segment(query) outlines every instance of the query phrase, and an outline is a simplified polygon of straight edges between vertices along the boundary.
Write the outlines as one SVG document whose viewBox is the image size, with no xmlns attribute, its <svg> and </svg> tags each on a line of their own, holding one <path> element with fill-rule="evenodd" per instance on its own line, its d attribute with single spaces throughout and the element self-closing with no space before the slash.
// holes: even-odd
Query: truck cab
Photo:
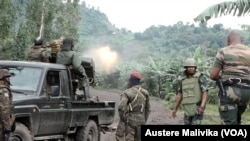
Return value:
<svg viewBox="0 0 250 141">
<path fill-rule="evenodd" d="M 88 140 L 99 141 L 102 128 L 112 124 L 114 119 L 115 109 L 115 102 L 109 101 L 92 101 L 76 100 L 74 95 L 70 71 L 65 65 L 37 62 L 15 61 L 0 61 L 0 68 L 7 68 L 12 75 L 10 79 L 14 105 L 16 121 L 16 129 L 12 136 L 12 140 L 30 141 L 37 140 L 60 140 L 65 139 L 70 140 L 83 141 Z"/>
</svg>

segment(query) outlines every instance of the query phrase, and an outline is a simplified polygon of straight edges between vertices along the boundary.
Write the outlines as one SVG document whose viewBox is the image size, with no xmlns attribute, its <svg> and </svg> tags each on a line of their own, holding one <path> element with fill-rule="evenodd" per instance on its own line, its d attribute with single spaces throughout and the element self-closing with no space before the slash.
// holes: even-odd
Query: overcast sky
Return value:
<svg viewBox="0 0 250 141">
<path fill-rule="evenodd" d="M 110 22 L 118 28 L 125 28 L 134 32 L 143 32 L 147 28 L 153 25 L 155 26 L 162 25 L 171 25 L 175 24 L 179 21 L 183 21 L 185 25 L 187 22 L 194 23 L 193 19 L 200 13 L 210 6 L 227 0 L 82 0 L 85 1 L 87 6 L 98 8 L 102 12 L 106 14 Z M 248 17 L 242 18 L 235 17 L 229 16 L 225 16 L 213 19 L 208 22 L 209 27 L 210 26 L 216 23 L 222 23 L 225 27 L 230 28 L 237 28 L 239 24 L 246 24 L 248 23 L 246 19 Z"/>
</svg>

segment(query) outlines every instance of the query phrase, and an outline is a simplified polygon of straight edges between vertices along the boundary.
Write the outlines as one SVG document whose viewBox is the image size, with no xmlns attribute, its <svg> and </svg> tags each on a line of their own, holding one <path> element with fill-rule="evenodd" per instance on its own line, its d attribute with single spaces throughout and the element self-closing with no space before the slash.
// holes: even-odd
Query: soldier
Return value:
<svg viewBox="0 0 250 141">
<path fill-rule="evenodd" d="M 12 94 L 10 90 L 10 79 L 9 77 L 11 76 L 8 70 L 6 69 L 0 69 L 0 109 L 1 115 L 0 117 L 2 125 L 1 123 L 0 126 L 0 139 L 1 141 L 8 140 L 9 136 L 11 132 L 15 128 L 14 125 L 15 118 L 14 113 L 14 107 L 12 101 Z"/>
<path fill-rule="evenodd" d="M 132 72 L 130 76 L 128 85 L 128 89 L 124 91 L 121 95 L 121 100 L 118 109 L 120 119 L 116 132 L 116 140 L 119 141 L 141 141 L 141 125 L 145 124 L 147 121 L 150 111 L 149 94 L 147 90 L 141 87 L 140 82 L 142 78 L 141 74 L 137 72 Z"/>
<path fill-rule="evenodd" d="M 73 80 L 72 85 L 73 83 L 73 89 L 75 93 L 78 86 L 78 83 L 81 83 L 81 86 L 83 90 L 83 94 L 79 95 L 77 95 L 81 98 L 83 98 L 84 95 L 85 97 L 85 99 L 88 100 L 90 99 L 89 90 L 89 85 L 88 80 L 84 67 L 81 65 L 82 63 L 81 59 L 75 51 L 73 51 L 74 43 L 73 44 L 73 39 L 69 38 L 65 38 L 61 47 L 61 49 L 57 54 L 57 56 L 56 63 L 61 64 L 63 64 L 69 67 L 69 70 L 70 68 L 72 72 L 71 75 Z M 79 82 L 79 76 L 81 80 Z"/>
<path fill-rule="evenodd" d="M 216 55 L 214 64 L 211 71 L 210 78 L 215 81 L 217 81 L 220 83 L 217 83 L 220 89 L 219 96 L 219 112 L 222 124 L 225 125 L 241 125 L 241 117 L 247 107 L 250 99 L 250 92 L 249 94 L 250 86 L 250 57 L 249 59 L 250 53 L 250 48 L 242 44 L 242 37 L 239 30 L 233 30 L 229 32 L 227 39 L 227 46 L 219 50 Z"/>
<path fill-rule="evenodd" d="M 203 115 L 208 95 L 208 91 L 207 80 L 205 76 L 197 71 L 197 67 L 194 59 L 192 58 L 188 58 L 190 59 L 187 59 L 184 66 L 185 70 L 184 72 L 185 76 L 182 80 L 180 84 L 176 98 L 176 101 L 175 106 L 172 112 L 172 117 L 174 118 L 176 117 L 176 113 L 180 104 L 182 104 L 184 111 L 184 124 L 187 125 L 200 125 L 203 118 Z"/>
<path fill-rule="evenodd" d="M 47 51 L 44 45 L 43 44 L 43 39 L 39 37 L 38 38 L 34 40 L 34 46 L 30 47 L 28 54 L 28 61 L 44 62 L 49 62 L 49 58 L 50 56 Z"/>
</svg>

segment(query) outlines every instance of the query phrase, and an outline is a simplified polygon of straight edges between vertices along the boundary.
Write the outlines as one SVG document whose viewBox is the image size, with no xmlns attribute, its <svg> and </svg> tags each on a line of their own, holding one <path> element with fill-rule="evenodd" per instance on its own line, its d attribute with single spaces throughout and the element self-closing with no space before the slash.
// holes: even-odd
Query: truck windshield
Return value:
<svg viewBox="0 0 250 141">
<path fill-rule="evenodd" d="M 37 91 L 39 83 L 40 78 L 42 74 L 42 70 L 41 68 L 25 67 L 12 67 L 14 68 L 9 68 L 9 72 L 11 73 L 10 81 L 11 85 L 11 89 L 17 90 L 32 91 Z"/>
</svg>

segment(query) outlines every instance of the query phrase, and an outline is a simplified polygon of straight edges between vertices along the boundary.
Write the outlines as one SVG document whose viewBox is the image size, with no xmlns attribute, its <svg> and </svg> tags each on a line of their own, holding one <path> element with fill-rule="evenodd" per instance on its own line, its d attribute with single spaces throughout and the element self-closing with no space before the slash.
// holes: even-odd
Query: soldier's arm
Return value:
<svg viewBox="0 0 250 141">
<path fill-rule="evenodd" d="M 215 80 L 215 81 L 219 79 L 220 79 L 220 73 L 223 67 L 224 54 L 222 50 L 221 50 L 216 54 L 216 58 L 214 64 L 212 68 L 212 70 L 210 74 L 210 79 Z"/>
<path fill-rule="evenodd" d="M 128 102 L 128 95 L 127 97 L 126 93 L 122 93 L 124 94 L 121 94 L 121 97 L 120 102 L 118 106 L 118 112 L 121 120 L 126 121 L 126 117 Z"/>
<path fill-rule="evenodd" d="M 10 104 L 10 100 L 9 93 L 8 89 L 4 88 L 1 90 L 0 91 L 1 94 L 0 95 L 1 104 L 2 102 L 0 109 L 1 107 L 1 118 L 3 123 L 4 129 L 4 131 L 9 131 L 11 130 L 10 119 L 11 113 Z"/>
<path fill-rule="evenodd" d="M 146 99 L 145 112 L 145 118 L 146 122 L 147 122 L 150 112 L 151 112 L 150 107 L 150 99 L 149 94 L 146 95 Z"/>
<path fill-rule="evenodd" d="M 206 76 L 204 75 L 202 75 L 199 79 L 201 91 L 202 91 L 201 100 L 201 102 L 200 109 L 201 107 L 204 111 L 204 107 L 205 108 L 208 96 L 208 89 L 209 85 L 208 87 L 208 81 Z"/>
<path fill-rule="evenodd" d="M 80 57 L 76 54 L 78 53 L 74 53 L 73 56 L 72 60 L 72 64 L 74 69 L 79 75 L 86 76 L 86 74 L 85 70 L 81 64 L 82 63 Z"/>
</svg>

